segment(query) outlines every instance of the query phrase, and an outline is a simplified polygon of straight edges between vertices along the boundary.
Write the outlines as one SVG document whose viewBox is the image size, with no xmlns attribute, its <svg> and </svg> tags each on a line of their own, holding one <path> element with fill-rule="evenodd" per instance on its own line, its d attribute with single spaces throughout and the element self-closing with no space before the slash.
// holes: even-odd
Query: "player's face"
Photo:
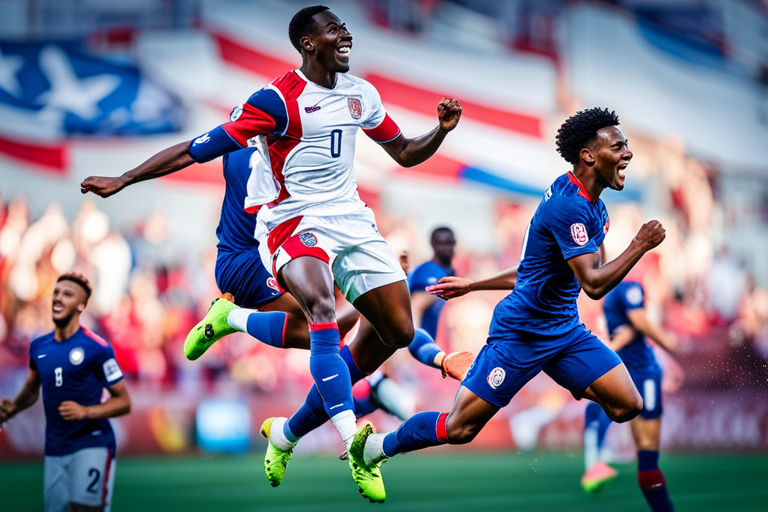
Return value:
<svg viewBox="0 0 768 512">
<path fill-rule="evenodd" d="M 352 37 L 343 21 L 330 11 L 324 11 L 313 16 L 316 25 L 312 37 L 316 47 L 316 57 L 328 72 L 347 72 L 349 68 L 349 57 L 352 45 Z"/>
<path fill-rule="evenodd" d="M 599 129 L 593 148 L 593 152 L 595 160 L 595 167 L 605 186 L 614 190 L 623 190 L 625 180 L 625 171 L 633 155 L 628 146 L 628 141 L 622 132 L 615 126 Z"/>
<path fill-rule="evenodd" d="M 64 280 L 57 282 L 53 292 L 52 301 L 52 316 L 54 323 L 58 326 L 64 326 L 71 320 L 73 316 L 79 314 L 85 309 L 86 297 L 86 293 L 81 286 L 76 283 L 71 281 Z"/>
<path fill-rule="evenodd" d="M 454 237 L 451 233 L 444 231 L 440 231 L 434 236 L 431 244 L 433 248 L 435 256 L 442 261 L 450 262 L 454 256 L 456 241 Z"/>
</svg>

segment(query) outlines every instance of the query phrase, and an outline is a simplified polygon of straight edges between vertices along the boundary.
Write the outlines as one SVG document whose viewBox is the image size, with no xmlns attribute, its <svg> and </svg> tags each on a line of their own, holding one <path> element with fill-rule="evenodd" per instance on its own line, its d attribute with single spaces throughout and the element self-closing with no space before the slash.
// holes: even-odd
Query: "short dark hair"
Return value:
<svg viewBox="0 0 768 512">
<path fill-rule="evenodd" d="M 87 303 L 92 293 L 92 288 L 90 283 L 87 277 L 77 272 L 69 272 L 60 275 L 57 279 L 57 283 L 61 281 L 70 281 L 75 283 L 82 287 L 86 293 L 86 298 L 85 302 Z"/>
<path fill-rule="evenodd" d="M 619 125 L 619 120 L 616 112 L 596 107 L 579 111 L 564 122 L 557 131 L 556 141 L 557 151 L 565 160 L 574 165 L 579 163 L 579 152 L 587 143 L 593 139 L 601 128 Z"/>
<path fill-rule="evenodd" d="M 300 42 L 300 38 L 311 32 L 314 27 L 314 20 L 312 19 L 315 14 L 329 10 L 329 7 L 321 5 L 315 5 L 306 7 L 298 11 L 292 18 L 289 24 L 289 38 L 293 46 L 301 53 L 302 49 Z"/>
<path fill-rule="evenodd" d="M 446 226 L 439 226 L 433 230 L 430 236 L 430 242 L 433 242 L 439 234 L 444 233 L 446 233 L 450 235 L 455 238 L 455 237 L 454 233 L 452 229 Z"/>
</svg>

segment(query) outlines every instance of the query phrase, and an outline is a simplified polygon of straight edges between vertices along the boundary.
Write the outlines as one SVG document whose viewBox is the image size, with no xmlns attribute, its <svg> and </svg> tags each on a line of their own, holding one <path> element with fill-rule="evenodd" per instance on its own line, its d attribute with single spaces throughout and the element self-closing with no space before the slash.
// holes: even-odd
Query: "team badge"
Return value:
<svg viewBox="0 0 768 512">
<path fill-rule="evenodd" d="M 604 234 L 607 234 L 608 230 L 609 232 L 610 225 L 610 221 L 608 218 L 605 223 L 603 228 Z"/>
<path fill-rule="evenodd" d="M 317 239 L 314 234 L 309 232 L 299 233 L 299 240 L 307 247 L 314 247 L 317 243 Z"/>
<path fill-rule="evenodd" d="M 634 306 L 637 306 L 641 304 L 643 300 L 643 293 L 641 288 L 637 286 L 629 287 L 625 293 L 625 297 L 628 303 Z"/>
<path fill-rule="evenodd" d="M 495 367 L 490 373 L 487 378 L 487 382 L 492 389 L 495 389 L 502 384 L 505 378 L 505 370 L 500 367 Z"/>
<path fill-rule="evenodd" d="M 362 111 L 362 107 L 361 102 L 359 98 L 350 97 L 348 100 L 348 105 L 352 118 L 357 120 L 361 118 Z"/>
<path fill-rule="evenodd" d="M 269 277 L 266 281 L 266 285 L 270 288 L 279 291 L 278 283 L 274 277 Z"/>
<path fill-rule="evenodd" d="M 230 115 L 230 121 L 233 122 L 237 121 L 241 116 L 243 112 L 243 107 L 241 106 L 236 106 L 232 111 Z"/>
<path fill-rule="evenodd" d="M 570 230 L 572 238 L 576 244 L 580 246 L 584 246 L 589 240 L 588 234 L 584 224 L 580 223 L 575 223 L 570 226 Z"/>
<path fill-rule="evenodd" d="M 76 366 L 82 363 L 84 359 L 84 350 L 80 347 L 76 347 L 71 350 L 69 354 L 69 360 L 72 364 Z"/>
<path fill-rule="evenodd" d="M 113 357 L 103 363 L 102 367 L 106 381 L 110 382 L 123 376 L 121 370 Z"/>
</svg>

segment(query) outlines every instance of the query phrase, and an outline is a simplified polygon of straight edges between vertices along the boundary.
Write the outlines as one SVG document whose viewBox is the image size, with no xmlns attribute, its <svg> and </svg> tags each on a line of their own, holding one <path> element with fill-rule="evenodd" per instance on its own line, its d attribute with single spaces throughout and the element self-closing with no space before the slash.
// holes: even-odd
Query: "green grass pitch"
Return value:
<svg viewBox="0 0 768 512">
<path fill-rule="evenodd" d="M 382 466 L 389 497 L 384 505 L 370 504 L 358 496 L 345 462 L 329 457 L 299 456 L 292 460 L 282 486 L 273 489 L 266 483 L 260 456 L 226 457 L 207 457 L 123 458 L 118 460 L 112 512 L 155 512 L 338 511 L 368 510 L 466 512 L 485 510 L 508 510 L 518 512 L 581 511 L 642 512 L 648 510 L 637 485 L 633 463 L 616 465 L 621 475 L 596 494 L 585 495 L 577 484 L 583 468 L 581 454 L 555 453 L 438 453 L 402 455 Z M 663 454 L 661 461 L 678 512 L 768 511 L 768 456 Z M 42 463 L 0 462 L 0 511 L 21 512 L 42 510 Z"/>
</svg>

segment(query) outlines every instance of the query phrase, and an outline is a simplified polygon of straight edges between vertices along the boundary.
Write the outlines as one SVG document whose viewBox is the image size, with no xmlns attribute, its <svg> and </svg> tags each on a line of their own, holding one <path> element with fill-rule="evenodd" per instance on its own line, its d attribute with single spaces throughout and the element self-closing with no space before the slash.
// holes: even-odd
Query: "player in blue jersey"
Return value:
<svg viewBox="0 0 768 512">
<path fill-rule="evenodd" d="M 460 444 L 470 442 L 500 408 L 506 406 L 519 389 L 542 370 L 579 399 L 586 397 L 600 404 L 613 420 L 621 422 L 634 418 L 642 408 L 642 400 L 626 369 L 617 355 L 586 329 L 579 319 L 576 300 L 582 288 L 593 299 L 601 298 L 620 282 L 645 253 L 660 244 L 665 235 L 660 222 L 652 221 L 643 225 L 627 248 L 614 260 L 601 265 L 601 245 L 609 225 L 607 212 L 599 196 L 605 188 L 623 190 L 626 168 L 633 156 L 614 112 L 597 107 L 579 112 L 565 121 L 558 131 L 557 150 L 573 167 L 548 188 L 527 229 L 520 263 L 516 273 L 508 271 L 490 279 L 473 282 L 454 278 L 448 283 L 435 285 L 432 291 L 451 290 L 454 296 L 472 290 L 514 288 L 495 308 L 487 343 L 478 355 L 459 389 L 449 413 L 423 412 L 415 415 L 390 434 L 371 434 L 370 429 L 357 433 L 351 448 L 351 456 L 362 457 L 369 468 L 377 468 L 382 461 L 396 454 L 447 443 Z"/>
<path fill-rule="evenodd" d="M 433 230 L 430 237 L 430 244 L 433 250 L 432 258 L 418 266 L 408 275 L 408 285 L 411 296 L 414 324 L 424 329 L 434 338 L 436 337 L 439 316 L 444 304 L 445 300 L 426 292 L 425 288 L 430 285 L 436 284 L 441 278 L 455 274 L 452 264 L 456 242 L 454 234 L 450 228 L 442 226 Z"/>
<path fill-rule="evenodd" d="M 65 273 L 58 278 L 52 297 L 52 316 L 55 327 L 53 331 L 32 341 L 30 345 L 30 365 L 25 384 L 14 400 L 3 399 L 0 405 L 0 425 L 18 413 L 35 403 L 42 387 L 46 426 L 44 477 L 44 510 L 49 511 L 95 512 L 110 510 L 115 467 L 115 438 L 108 418 L 126 414 L 130 409 L 130 397 L 112 349 L 106 341 L 81 325 L 79 320 L 91 294 L 90 284 L 83 275 L 75 273 Z M 108 390 L 111 398 L 101 403 L 103 388 Z"/>
<path fill-rule="evenodd" d="M 640 283 L 626 279 L 604 297 L 603 308 L 610 337 L 608 346 L 615 350 L 627 368 L 636 386 L 643 398 L 643 410 L 630 423 L 633 437 L 638 453 L 638 482 L 651 510 L 655 512 L 666 512 L 674 510 L 664 476 L 658 465 L 661 418 L 663 408 L 661 388 L 662 372 L 651 347 L 646 340 L 646 336 L 671 353 L 677 347 L 674 338 L 650 321 L 644 307 L 644 290 Z M 582 487 L 589 492 L 595 491 L 607 481 L 616 476 L 616 471 L 602 460 L 601 455 L 606 432 L 612 421 L 597 404 L 589 403 L 585 412 L 585 428 L 584 435 L 586 472 L 581 480 Z"/>
</svg>

